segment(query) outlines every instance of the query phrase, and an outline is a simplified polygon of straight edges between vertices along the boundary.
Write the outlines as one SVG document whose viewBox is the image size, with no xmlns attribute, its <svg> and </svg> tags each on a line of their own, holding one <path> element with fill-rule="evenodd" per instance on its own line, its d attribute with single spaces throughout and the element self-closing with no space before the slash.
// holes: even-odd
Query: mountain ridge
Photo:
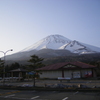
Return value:
<svg viewBox="0 0 100 100">
<path fill-rule="evenodd" d="M 34 50 L 48 49 L 52 49 L 56 50 L 60 49 L 64 49 L 68 50 L 73 53 L 85 54 L 89 53 L 93 53 L 100 52 L 100 48 L 98 47 L 83 43 L 79 42 L 80 41 L 73 40 L 73 41 L 63 36 L 59 35 L 52 35 L 48 36 L 42 39 L 36 43 L 32 45 L 31 46 L 26 48 L 21 51 L 22 52 Z"/>
<path fill-rule="evenodd" d="M 75 40 L 73 41 L 67 38 L 60 35 L 51 35 L 41 40 L 35 44 L 32 45 L 16 53 L 9 55 L 6 56 L 6 60 L 12 61 L 11 60 L 14 62 L 16 61 L 17 62 L 24 62 L 26 63 L 28 59 L 29 61 L 30 57 L 30 56 L 34 55 L 34 54 L 45 59 L 48 59 L 58 57 L 71 57 L 69 56 L 73 57 L 81 55 L 90 54 L 96 54 L 97 56 L 97 53 L 100 53 L 100 48 L 98 47 L 97 47 L 83 43 L 80 42 Z"/>
<path fill-rule="evenodd" d="M 59 49 L 59 47 L 70 42 L 71 40 L 66 38 L 66 37 L 59 35 L 52 35 L 48 36 L 39 41 L 32 45 L 22 50 L 22 52 L 25 51 L 30 51 L 34 49 L 36 50 L 45 49 Z"/>
</svg>

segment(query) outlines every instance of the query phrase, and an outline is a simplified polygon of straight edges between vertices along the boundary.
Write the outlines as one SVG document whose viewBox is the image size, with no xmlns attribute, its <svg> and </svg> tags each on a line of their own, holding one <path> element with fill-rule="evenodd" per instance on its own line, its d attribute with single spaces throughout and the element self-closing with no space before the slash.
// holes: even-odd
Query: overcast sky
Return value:
<svg viewBox="0 0 100 100">
<path fill-rule="evenodd" d="M 62 35 L 69 39 L 74 40 L 75 40 L 88 44 L 95 46 L 100 47 L 100 0 L 0 0 L 0 51 L 4 51 L 5 52 L 10 49 L 14 49 L 12 50 L 14 51 L 6 53 L 9 54 L 14 53 L 24 49 L 25 48 L 29 46 L 50 35 L 57 34 Z M 0 54 L 1 55 L 3 55 L 3 53 Z"/>
</svg>

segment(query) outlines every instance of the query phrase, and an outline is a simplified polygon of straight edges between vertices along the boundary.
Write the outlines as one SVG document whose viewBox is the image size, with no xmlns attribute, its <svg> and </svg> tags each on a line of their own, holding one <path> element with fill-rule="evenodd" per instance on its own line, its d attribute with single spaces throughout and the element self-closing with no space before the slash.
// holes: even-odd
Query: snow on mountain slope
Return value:
<svg viewBox="0 0 100 100">
<path fill-rule="evenodd" d="M 77 40 L 72 41 L 69 39 L 63 36 L 59 35 L 51 35 L 43 39 L 29 47 L 24 49 L 25 50 L 20 51 L 22 52 L 34 50 L 49 49 L 57 50 L 60 49 L 68 50 L 73 53 L 84 54 L 95 53 L 100 52 L 100 48 L 98 47 L 97 47 L 83 43 L 76 41 Z"/>
<path fill-rule="evenodd" d="M 35 44 L 34 44 L 31 46 L 27 48 L 26 48 L 20 52 L 35 50 L 48 49 L 57 49 L 61 47 L 62 45 L 67 44 L 72 40 L 70 40 L 60 35 L 51 35 L 41 40 Z"/>
<path fill-rule="evenodd" d="M 76 41 L 75 40 L 70 42 L 68 43 L 70 44 L 66 44 L 60 47 L 59 49 L 65 49 L 70 51 L 74 53 L 85 54 L 93 53 L 100 52 L 100 48 L 90 45 Z"/>
</svg>

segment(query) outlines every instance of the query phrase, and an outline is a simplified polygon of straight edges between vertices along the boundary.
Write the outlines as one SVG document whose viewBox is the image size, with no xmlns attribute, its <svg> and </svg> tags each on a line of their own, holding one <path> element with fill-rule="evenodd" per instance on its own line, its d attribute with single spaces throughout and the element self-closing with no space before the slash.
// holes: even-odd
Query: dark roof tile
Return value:
<svg viewBox="0 0 100 100">
<path fill-rule="evenodd" d="M 26 70 L 21 68 L 16 69 L 9 71 L 11 72 L 26 72 Z"/>
<path fill-rule="evenodd" d="M 57 70 L 65 66 L 66 65 L 70 64 L 81 68 L 96 68 L 96 66 L 90 65 L 82 62 L 76 61 L 78 62 L 69 62 L 59 63 L 51 65 L 46 66 L 41 68 L 36 69 L 39 70 Z"/>
</svg>

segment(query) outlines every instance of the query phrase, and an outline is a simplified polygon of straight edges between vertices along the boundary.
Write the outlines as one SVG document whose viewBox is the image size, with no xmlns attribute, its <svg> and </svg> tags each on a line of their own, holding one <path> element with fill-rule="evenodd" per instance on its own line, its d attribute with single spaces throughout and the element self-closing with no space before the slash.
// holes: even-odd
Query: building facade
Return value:
<svg viewBox="0 0 100 100">
<path fill-rule="evenodd" d="M 74 79 L 79 78 L 85 78 L 96 77 L 96 71 L 95 70 L 96 66 L 90 65 L 85 63 L 79 62 L 67 62 L 63 63 L 59 63 L 51 65 L 37 69 L 38 70 L 40 70 L 42 74 L 40 74 L 40 78 L 56 78 L 54 79 L 59 78 Z"/>
</svg>

